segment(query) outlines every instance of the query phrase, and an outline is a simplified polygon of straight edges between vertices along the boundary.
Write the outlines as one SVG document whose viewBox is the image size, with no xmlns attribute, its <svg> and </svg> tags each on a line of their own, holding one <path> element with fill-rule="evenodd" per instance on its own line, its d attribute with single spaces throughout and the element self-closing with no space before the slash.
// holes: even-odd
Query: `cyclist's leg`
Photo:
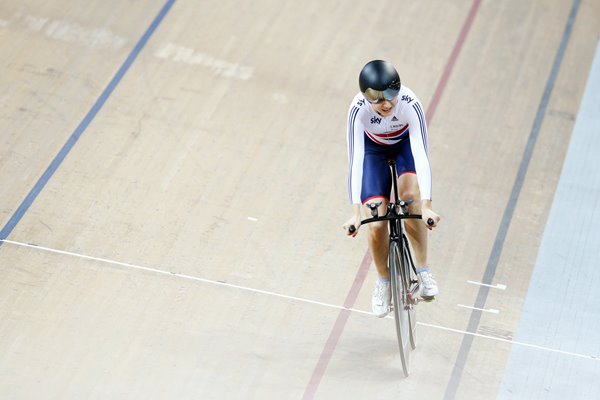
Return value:
<svg viewBox="0 0 600 400">
<path fill-rule="evenodd" d="M 389 244 L 389 239 L 388 226 L 387 222 L 376 222 L 368 224 L 369 230 L 368 241 L 369 247 L 378 275 L 382 278 L 389 279 L 390 276 L 387 264 L 388 260 Z M 365 211 L 369 216 L 371 210 L 367 205 L 372 204 L 381 203 L 378 209 L 379 215 L 385 215 L 388 202 L 387 198 L 380 197 L 369 199 L 365 204 L 366 209 Z"/>
<path fill-rule="evenodd" d="M 406 232 L 413 248 L 415 265 L 419 269 L 427 266 L 427 256 L 428 230 L 421 220 L 411 219 L 407 219 L 404 224 Z M 399 195 L 402 200 L 411 200 L 414 202 L 408 207 L 411 214 L 421 214 L 420 193 L 416 176 L 414 173 L 403 173 L 398 179 Z"/>
<path fill-rule="evenodd" d="M 428 299 L 435 297 L 439 292 L 436 282 L 432 277 L 428 267 L 427 258 L 428 230 L 422 220 L 405 220 L 405 229 L 410 241 L 412 245 L 415 265 L 419 274 L 419 279 L 421 283 L 421 297 Z M 399 186 L 399 194 L 403 200 L 414 200 L 409 208 L 410 212 L 416 214 L 421 214 L 421 198 L 416 174 L 414 174 L 414 162 L 412 158 L 412 153 L 408 154 L 405 152 L 397 158 L 397 164 L 402 166 L 398 168 L 399 174 L 398 180 Z"/>
<path fill-rule="evenodd" d="M 371 254 L 379 276 L 376 282 L 371 301 L 373 314 L 381 318 L 386 316 L 390 312 L 391 304 L 391 286 L 389 269 L 387 268 L 389 239 L 387 224 L 384 222 L 368 223 L 368 241 Z M 386 157 L 377 151 L 367 151 L 364 156 L 363 167 L 363 177 L 361 199 L 365 207 L 365 214 L 370 217 L 371 211 L 367 205 L 378 204 L 378 215 L 385 215 L 392 180 L 389 171 Z"/>
<path fill-rule="evenodd" d="M 398 185 L 399 195 L 402 200 L 412 200 L 409 210 L 411 214 L 421 214 L 421 201 L 419 188 L 414 161 L 409 141 L 405 140 L 400 147 L 396 156 L 396 164 L 398 176 Z M 414 251 L 414 260 L 416 268 L 422 268 L 427 266 L 427 248 L 428 230 L 421 220 L 405 220 L 405 229 Z"/>
<path fill-rule="evenodd" d="M 387 158 L 382 152 L 373 150 L 365 152 L 363 164 L 363 178 L 361 199 L 365 207 L 365 214 L 370 217 L 371 213 L 369 205 L 381 203 L 378 208 L 379 215 L 385 215 L 388 202 L 391 185 L 391 180 Z M 389 273 L 387 265 L 389 246 L 389 239 L 388 226 L 386 222 L 377 222 L 368 224 L 369 230 L 368 238 L 369 248 L 378 273 L 381 278 L 389 279 Z"/>
</svg>

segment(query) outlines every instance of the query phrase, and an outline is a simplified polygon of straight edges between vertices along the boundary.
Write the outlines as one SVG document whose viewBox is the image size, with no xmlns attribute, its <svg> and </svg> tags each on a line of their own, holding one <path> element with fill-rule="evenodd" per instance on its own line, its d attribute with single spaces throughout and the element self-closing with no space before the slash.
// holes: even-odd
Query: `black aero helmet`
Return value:
<svg viewBox="0 0 600 400">
<path fill-rule="evenodd" d="M 392 64 L 386 61 L 380 60 L 374 60 L 367 63 L 360 72 L 359 79 L 359 84 L 360 90 L 368 101 L 372 103 L 376 103 L 385 100 L 392 100 L 397 96 L 400 90 L 401 86 L 400 78 L 396 70 Z"/>
</svg>

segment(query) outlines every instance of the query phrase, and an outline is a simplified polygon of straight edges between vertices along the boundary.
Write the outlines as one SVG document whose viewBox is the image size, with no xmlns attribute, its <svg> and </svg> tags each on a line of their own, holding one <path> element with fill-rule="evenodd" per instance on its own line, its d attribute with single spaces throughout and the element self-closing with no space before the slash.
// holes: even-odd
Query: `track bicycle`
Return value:
<svg viewBox="0 0 600 400">
<path fill-rule="evenodd" d="M 416 307 L 419 301 L 420 286 L 410 248 L 408 239 L 404 231 L 403 220 L 408 219 L 422 219 L 421 215 L 409 213 L 409 206 L 412 202 L 399 199 L 397 183 L 397 173 L 395 160 L 389 160 L 390 171 L 392 175 L 393 201 L 389 202 L 385 215 L 379 217 L 378 208 L 382 203 L 368 204 L 371 211 L 371 218 L 362 220 L 361 225 L 379 221 L 389 221 L 389 249 L 388 266 L 391 278 L 392 304 L 401 361 L 404 374 L 408 378 L 410 371 L 410 351 L 415 349 L 417 340 L 416 333 Z M 430 218 L 427 223 L 432 226 L 435 222 Z M 350 226 L 350 233 L 354 232 L 357 228 Z"/>
</svg>

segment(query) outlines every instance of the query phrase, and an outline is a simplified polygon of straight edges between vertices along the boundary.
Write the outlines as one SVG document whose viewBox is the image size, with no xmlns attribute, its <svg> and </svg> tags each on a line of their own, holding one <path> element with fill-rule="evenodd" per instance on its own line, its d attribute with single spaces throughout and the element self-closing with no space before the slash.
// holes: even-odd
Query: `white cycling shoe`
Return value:
<svg viewBox="0 0 600 400">
<path fill-rule="evenodd" d="M 428 269 L 418 270 L 418 279 L 420 284 L 421 292 L 421 297 L 427 300 L 430 300 L 440 293 L 436 282 L 433 278 L 432 274 L 430 273 Z"/>
<path fill-rule="evenodd" d="M 372 310 L 374 315 L 380 318 L 384 317 L 390 312 L 391 308 L 391 293 L 390 282 L 389 280 L 385 281 L 385 280 L 378 279 L 374 290 L 372 296 Z"/>
</svg>

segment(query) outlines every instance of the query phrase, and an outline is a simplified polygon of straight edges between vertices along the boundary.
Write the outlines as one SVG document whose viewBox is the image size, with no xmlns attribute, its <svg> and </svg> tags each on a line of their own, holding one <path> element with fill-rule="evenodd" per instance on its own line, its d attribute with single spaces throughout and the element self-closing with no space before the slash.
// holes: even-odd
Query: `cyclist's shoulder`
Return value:
<svg viewBox="0 0 600 400">
<path fill-rule="evenodd" d="M 405 118 L 409 119 L 414 118 L 421 118 L 424 113 L 422 104 L 416 94 L 409 88 L 403 85 L 398 96 L 398 110 L 399 114 Z"/>
<path fill-rule="evenodd" d="M 368 105 L 368 103 L 361 92 L 358 92 L 354 97 L 350 104 L 349 108 L 349 112 L 352 113 L 363 113 L 368 112 L 372 109 Z"/>
<path fill-rule="evenodd" d="M 409 87 L 402 85 L 401 89 L 398 96 L 399 102 L 403 105 L 412 105 L 420 102 L 417 96 L 414 91 L 409 88 Z"/>
</svg>

